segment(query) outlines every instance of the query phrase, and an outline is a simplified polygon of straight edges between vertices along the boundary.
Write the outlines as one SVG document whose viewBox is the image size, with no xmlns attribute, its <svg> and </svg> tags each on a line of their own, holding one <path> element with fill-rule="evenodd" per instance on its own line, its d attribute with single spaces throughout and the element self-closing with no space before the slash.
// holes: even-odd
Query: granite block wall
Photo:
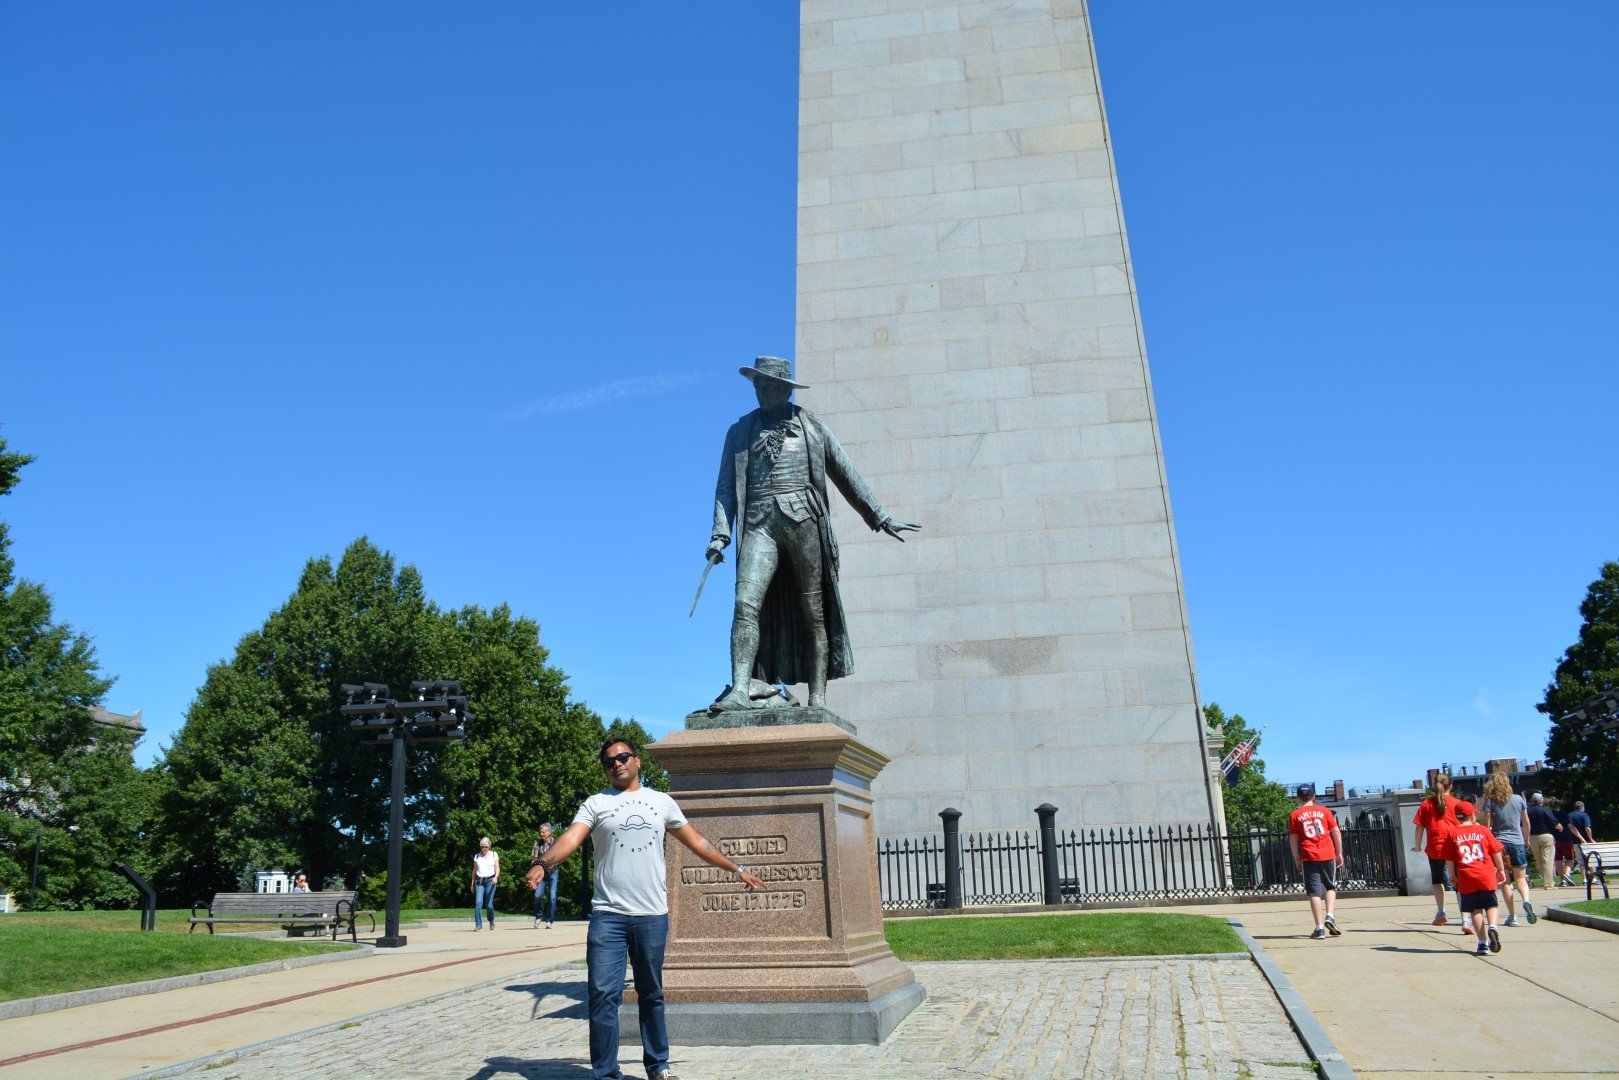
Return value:
<svg viewBox="0 0 1619 1080">
<path fill-rule="evenodd" d="M 1082 0 L 801 0 L 797 363 L 803 403 L 827 421 L 892 514 L 926 526 L 906 545 L 871 532 L 834 497 L 857 674 L 832 685 L 829 702 L 894 762 L 877 783 L 879 831 L 894 836 L 934 831 L 946 805 L 963 810 L 963 829 L 1033 827 L 1033 806 L 1052 801 L 1062 827 L 1209 821 L 1213 802 L 1173 524 L 1117 182 L 1086 9 Z"/>
</svg>

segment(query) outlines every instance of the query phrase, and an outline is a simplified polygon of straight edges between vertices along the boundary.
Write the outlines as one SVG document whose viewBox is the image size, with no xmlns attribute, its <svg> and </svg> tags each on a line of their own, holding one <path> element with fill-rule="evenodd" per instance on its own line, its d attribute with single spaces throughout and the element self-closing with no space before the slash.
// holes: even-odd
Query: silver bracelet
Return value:
<svg viewBox="0 0 1619 1080">
<path fill-rule="evenodd" d="M 736 872 L 739 876 L 742 874 L 747 872 L 747 868 L 741 864 L 737 864 Z"/>
</svg>

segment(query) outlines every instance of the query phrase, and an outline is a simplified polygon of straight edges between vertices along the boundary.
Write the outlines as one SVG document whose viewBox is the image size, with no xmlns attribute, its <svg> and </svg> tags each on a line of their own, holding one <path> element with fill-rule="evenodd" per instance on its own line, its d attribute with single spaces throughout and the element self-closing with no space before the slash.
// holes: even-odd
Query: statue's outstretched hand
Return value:
<svg viewBox="0 0 1619 1080">
<path fill-rule="evenodd" d="M 903 522 L 891 519 L 882 524 L 881 528 L 883 532 L 892 537 L 903 542 L 905 538 L 899 534 L 904 531 L 920 531 L 922 527 L 918 524 Z"/>
<path fill-rule="evenodd" d="M 716 563 L 723 562 L 725 557 L 723 553 L 726 545 L 723 540 L 715 539 L 708 546 L 705 557 L 708 561 Z"/>
</svg>

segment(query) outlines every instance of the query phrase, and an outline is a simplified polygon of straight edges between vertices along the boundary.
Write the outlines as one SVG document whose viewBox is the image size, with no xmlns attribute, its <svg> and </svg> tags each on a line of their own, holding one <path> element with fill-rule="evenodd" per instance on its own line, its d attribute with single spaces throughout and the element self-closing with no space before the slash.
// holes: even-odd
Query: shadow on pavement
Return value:
<svg viewBox="0 0 1619 1080">
<path fill-rule="evenodd" d="M 554 980 L 523 984 L 512 984 L 503 988 L 507 991 L 532 994 L 533 1000 L 531 1019 L 557 1019 L 588 1020 L 588 1012 L 586 1004 L 586 984 L 582 981 L 559 982 Z M 571 1003 L 544 1014 L 540 1013 L 541 1003 L 552 997 L 568 998 Z"/>
<path fill-rule="evenodd" d="M 512 1057 L 488 1057 L 483 1068 L 469 1076 L 466 1080 L 492 1080 L 497 1077 L 515 1076 L 530 1080 L 582 1080 L 591 1076 L 591 1068 L 581 1062 L 538 1059 L 523 1059 Z"/>
<path fill-rule="evenodd" d="M 1418 948 L 1388 945 L 1372 947 L 1372 951 L 1399 953 L 1426 954 L 1456 954 L 1462 951 L 1448 947 L 1424 948 Z"/>
</svg>

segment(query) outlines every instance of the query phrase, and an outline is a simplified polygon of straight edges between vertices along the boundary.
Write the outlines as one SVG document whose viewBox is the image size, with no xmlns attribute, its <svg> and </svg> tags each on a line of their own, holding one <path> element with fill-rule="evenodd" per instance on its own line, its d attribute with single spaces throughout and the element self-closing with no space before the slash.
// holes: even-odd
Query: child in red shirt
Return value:
<svg viewBox="0 0 1619 1080">
<path fill-rule="evenodd" d="M 1290 815 L 1288 824 L 1290 845 L 1295 862 L 1302 872 L 1315 927 L 1309 937 L 1316 939 L 1341 935 L 1333 913 L 1336 894 L 1335 869 L 1343 864 L 1340 829 L 1334 811 L 1316 804 L 1314 784 L 1300 784 L 1294 793 L 1300 804 Z"/>
<path fill-rule="evenodd" d="M 1478 939 L 1476 955 L 1499 953 L 1501 946 L 1497 923 L 1497 888 L 1508 880 L 1502 845 L 1490 829 L 1476 823 L 1474 806 L 1464 801 L 1456 800 L 1455 809 L 1458 824 L 1445 841 L 1445 854 L 1455 881 L 1462 913 L 1471 917 L 1473 930 Z"/>
<path fill-rule="evenodd" d="M 1428 860 L 1437 912 L 1432 921 L 1433 926 L 1444 926 L 1448 921 L 1445 911 L 1445 892 L 1447 864 L 1443 856 L 1445 840 L 1456 825 L 1454 806 L 1456 801 L 1452 795 L 1452 779 L 1448 774 L 1440 773 L 1435 780 L 1435 794 L 1423 800 L 1412 823 L 1417 827 L 1412 852 L 1424 851 Z"/>
</svg>

